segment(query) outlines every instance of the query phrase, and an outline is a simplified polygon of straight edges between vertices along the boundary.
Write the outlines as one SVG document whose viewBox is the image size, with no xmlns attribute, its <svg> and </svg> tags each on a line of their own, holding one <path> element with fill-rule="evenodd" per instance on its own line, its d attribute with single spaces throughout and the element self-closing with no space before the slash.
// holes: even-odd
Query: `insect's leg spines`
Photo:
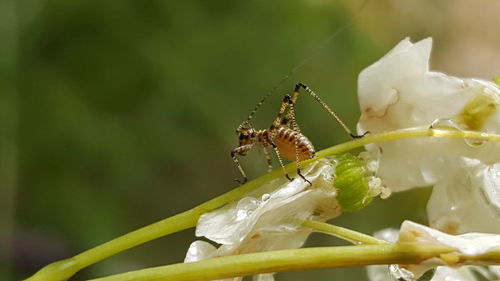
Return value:
<svg viewBox="0 0 500 281">
<path fill-rule="evenodd" d="M 305 177 L 301 172 L 300 165 L 300 158 L 299 151 L 298 142 L 300 138 L 298 137 L 294 140 L 296 159 L 296 164 L 297 174 L 305 181 L 311 186 L 312 186 L 312 183 L 308 180 Z"/>
<path fill-rule="evenodd" d="M 292 128 L 292 130 L 297 131 L 295 132 L 301 133 L 300 129 L 296 121 L 295 114 L 295 100 L 294 102 L 292 97 L 292 103 L 289 104 L 289 109 L 287 113 L 286 118 L 288 121 L 286 125 Z"/>
<path fill-rule="evenodd" d="M 280 107 L 279 113 L 278 113 L 276 118 L 272 124 L 271 127 L 271 129 L 276 129 L 280 126 L 283 116 L 284 113 L 288 107 L 291 103 L 291 99 L 292 99 L 289 95 L 285 95 L 284 99 Z"/>
<path fill-rule="evenodd" d="M 301 131 L 296 121 L 295 114 L 294 106 L 297 101 L 298 97 L 298 91 L 294 91 L 292 98 L 288 100 L 289 104 L 289 108 L 287 114 L 285 118 L 285 124 L 283 125 L 290 127 L 294 131 L 299 134 L 293 138 L 295 151 L 296 165 L 297 174 L 305 181 L 310 185 L 313 184 L 308 180 L 305 177 L 301 172 L 300 163 L 300 157 L 299 144 Z"/>
<path fill-rule="evenodd" d="M 352 132 L 347 126 L 324 101 L 323 103 L 322 99 L 315 93 L 306 85 L 302 83 L 297 83 L 295 87 L 294 96 L 298 95 L 299 89 L 302 88 L 308 93 L 326 109 L 349 135 L 353 138 L 359 138 L 367 134 L 369 132 L 367 132 L 360 136 L 352 133 Z"/>
<path fill-rule="evenodd" d="M 268 150 L 267 150 L 266 146 L 263 146 L 264 155 L 265 155 L 268 166 L 268 172 L 271 172 L 273 170 L 272 161 L 271 157 Z"/>
</svg>

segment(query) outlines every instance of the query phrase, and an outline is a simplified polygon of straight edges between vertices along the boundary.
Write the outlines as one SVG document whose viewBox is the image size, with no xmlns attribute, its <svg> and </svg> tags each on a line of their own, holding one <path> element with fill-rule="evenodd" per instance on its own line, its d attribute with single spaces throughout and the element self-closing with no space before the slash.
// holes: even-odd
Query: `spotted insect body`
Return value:
<svg viewBox="0 0 500 281">
<path fill-rule="evenodd" d="M 356 137 L 338 117 L 311 89 L 302 83 L 298 83 L 294 89 L 293 96 L 285 95 L 278 114 L 269 129 L 258 130 L 254 130 L 250 124 L 250 120 L 258 107 L 262 104 L 263 100 L 259 103 L 246 121 L 242 123 L 236 131 L 239 139 L 239 146 L 235 148 L 231 151 L 231 156 L 243 177 L 242 183 L 247 182 L 247 177 L 236 156 L 237 155 L 243 156 L 256 145 L 263 148 L 268 164 L 268 171 L 272 170 L 272 162 L 268 150 L 270 148 L 274 150 L 285 175 L 289 180 L 293 180 L 286 171 L 283 164 L 282 158 L 292 161 L 296 161 L 297 165 L 297 174 L 306 181 L 310 183 L 301 173 L 299 162 L 304 160 L 311 159 L 315 156 L 315 150 L 313 145 L 309 139 L 301 132 L 295 120 L 295 116 L 294 107 L 299 95 L 299 89 L 302 88 L 321 104 L 337 121 L 350 136 Z"/>
</svg>

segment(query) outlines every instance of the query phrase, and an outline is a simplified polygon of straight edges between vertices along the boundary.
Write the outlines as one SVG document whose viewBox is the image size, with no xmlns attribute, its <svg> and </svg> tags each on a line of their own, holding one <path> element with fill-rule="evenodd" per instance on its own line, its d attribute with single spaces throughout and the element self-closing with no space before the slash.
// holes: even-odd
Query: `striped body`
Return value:
<svg viewBox="0 0 500 281">
<path fill-rule="evenodd" d="M 266 157 L 268 165 L 268 171 L 273 170 L 272 160 L 267 149 L 272 148 L 277 155 L 277 158 L 285 176 L 290 182 L 294 179 L 289 176 L 288 172 L 283 163 L 282 158 L 292 161 L 296 161 L 297 173 L 302 179 L 312 185 L 312 184 L 305 176 L 301 174 L 300 161 L 311 159 L 315 156 L 315 150 L 309 139 L 301 133 L 298 125 L 295 120 L 295 104 L 298 98 L 299 93 L 299 89 L 303 88 L 308 93 L 317 101 L 335 118 L 348 134 L 354 138 L 362 137 L 353 134 L 345 124 L 340 119 L 309 87 L 302 83 L 297 83 L 292 96 L 285 95 L 278 114 L 269 129 L 259 130 L 254 130 L 250 122 L 253 115 L 269 94 L 263 99 L 258 104 L 249 116 L 246 121 L 241 124 L 236 131 L 239 139 L 239 146 L 231 150 L 231 156 L 243 178 L 243 181 L 236 180 L 240 183 L 246 183 L 247 177 L 236 156 L 237 155 L 243 156 L 256 145 L 262 147 Z"/>
<path fill-rule="evenodd" d="M 281 156 L 286 159 L 292 161 L 296 161 L 298 154 L 298 160 L 301 161 L 313 158 L 315 154 L 315 150 L 310 140 L 305 136 L 299 132 L 298 132 L 286 127 L 282 126 L 276 130 L 273 141 L 277 147 L 279 151 Z"/>
</svg>

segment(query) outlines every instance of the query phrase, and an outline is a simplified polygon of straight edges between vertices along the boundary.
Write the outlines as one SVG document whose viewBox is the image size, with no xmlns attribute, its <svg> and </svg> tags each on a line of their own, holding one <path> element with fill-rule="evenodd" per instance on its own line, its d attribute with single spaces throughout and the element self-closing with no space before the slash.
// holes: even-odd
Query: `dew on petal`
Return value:
<svg viewBox="0 0 500 281">
<path fill-rule="evenodd" d="M 452 129 L 460 131 L 462 130 L 458 124 L 454 121 L 448 118 L 439 118 L 437 119 L 436 119 L 431 123 L 430 128 L 437 129 Z"/>
<path fill-rule="evenodd" d="M 412 281 L 416 280 L 415 275 L 410 271 L 398 265 L 397 265 L 394 264 L 389 266 L 389 272 L 390 276 L 396 280 L 398 280 L 402 279 L 408 281 Z"/>
<path fill-rule="evenodd" d="M 485 140 L 475 139 L 464 139 L 464 142 L 470 147 L 478 147 L 482 145 L 486 142 Z"/>
<path fill-rule="evenodd" d="M 270 199 L 271 195 L 270 197 L 270 194 L 266 193 L 264 193 L 261 198 L 261 201 L 264 202 Z"/>
<path fill-rule="evenodd" d="M 245 219 L 251 214 L 252 214 L 255 209 L 259 206 L 260 202 L 260 201 L 252 197 L 245 197 L 238 202 L 236 209 L 235 216 L 235 220 L 237 221 L 241 221 Z"/>
</svg>

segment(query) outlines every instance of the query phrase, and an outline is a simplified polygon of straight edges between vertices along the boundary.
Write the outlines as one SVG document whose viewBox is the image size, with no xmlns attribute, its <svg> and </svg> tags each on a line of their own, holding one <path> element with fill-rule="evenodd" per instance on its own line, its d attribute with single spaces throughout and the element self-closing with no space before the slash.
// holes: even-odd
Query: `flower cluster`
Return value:
<svg viewBox="0 0 500 281">
<path fill-rule="evenodd" d="M 454 236 L 439 231 L 410 221 L 404 221 L 400 230 L 392 229 L 386 229 L 375 233 L 375 237 L 391 242 L 404 243 L 418 243 L 428 245 L 439 245 L 448 246 L 457 250 L 452 254 L 446 255 L 428 260 L 419 265 L 405 265 L 401 266 L 397 265 L 386 266 L 378 265 L 368 267 L 368 275 L 371 281 L 385 281 L 393 279 L 415 280 L 429 269 L 437 267 L 432 280 L 435 281 L 465 281 L 476 280 L 475 276 L 480 274 L 488 280 L 496 278 L 500 278 L 500 267 L 496 266 L 483 267 L 471 266 L 463 266 L 460 259 L 460 255 L 464 255 L 470 257 L 478 256 L 487 252 L 500 245 L 500 236 L 494 234 L 470 233 Z M 453 268 L 448 265 L 461 264 L 460 268 Z"/>
<path fill-rule="evenodd" d="M 312 230 L 302 224 L 307 220 L 326 221 L 339 215 L 344 211 L 363 209 L 375 196 L 388 197 L 390 193 L 418 187 L 433 186 L 433 192 L 428 204 L 428 211 L 430 228 L 410 222 L 404 222 L 399 233 L 395 230 L 379 232 L 385 239 L 403 243 L 412 242 L 443 245 L 456 249 L 456 255 L 476 256 L 489 250 L 492 245 L 500 245 L 500 235 L 476 234 L 450 235 L 475 231 L 500 233 L 500 143 L 479 141 L 472 139 L 413 138 L 366 145 L 366 151 L 358 156 L 347 154 L 317 161 L 304 169 L 303 173 L 311 185 L 299 177 L 290 182 L 283 178 L 269 182 L 241 199 L 202 216 L 197 225 L 196 234 L 220 245 L 219 247 L 201 240 L 192 242 L 184 262 L 191 262 L 222 256 L 301 247 Z M 361 115 L 358 125 L 358 133 L 381 133 L 405 128 L 423 126 L 453 130 L 468 130 L 500 134 L 500 87 L 495 82 L 476 79 L 463 79 L 428 70 L 432 40 L 426 39 L 413 44 L 406 38 L 385 56 L 360 73 L 358 89 Z M 370 267 L 369 272 L 370 280 L 388 280 L 387 274 L 392 271 L 392 277 L 414 280 L 429 268 L 439 266 L 433 280 L 474 280 L 470 271 L 463 268 L 457 271 L 441 265 L 457 264 L 452 255 L 427 261 L 418 266 L 391 266 L 388 272 L 386 266 Z M 272 273 L 254 276 L 254 280 L 274 280 Z M 492 271 L 499 270 L 491 266 Z"/>
<path fill-rule="evenodd" d="M 196 236 L 203 236 L 214 242 L 222 245 L 218 248 L 205 241 L 196 241 L 191 244 L 184 262 L 191 262 L 221 256 L 290 248 L 300 248 L 312 230 L 300 226 L 303 221 L 314 216 L 316 220 L 327 220 L 340 214 L 340 208 L 335 198 L 337 193 L 333 186 L 333 166 L 327 159 L 315 163 L 303 171 L 305 176 L 312 184 L 311 188 L 301 177 L 289 182 L 285 179 L 277 179 L 264 185 L 247 196 L 222 208 L 206 214 L 201 217 L 196 228 Z M 272 275 L 268 274 L 257 275 L 253 280 L 273 280 Z M 228 280 L 241 280 L 241 277 Z"/>
<path fill-rule="evenodd" d="M 374 133 L 415 126 L 442 126 L 493 133 L 500 133 L 500 87 L 492 82 L 476 79 L 462 79 L 429 70 L 429 62 L 432 40 L 426 39 L 414 44 L 406 38 L 380 60 L 364 70 L 359 77 L 359 100 L 362 113 L 358 125 L 358 132 L 370 131 Z M 485 143 L 469 140 L 428 138 L 422 139 L 415 138 L 395 141 L 387 143 L 377 143 L 366 146 L 367 151 L 375 155 L 382 151 L 377 174 L 392 191 L 400 191 L 422 186 L 434 186 L 433 194 L 428 206 L 430 225 L 451 233 L 462 233 L 470 231 L 500 232 L 500 153 L 496 153 L 500 148 L 500 144 L 495 142 Z"/>
<path fill-rule="evenodd" d="M 196 236 L 206 238 L 221 245 L 217 248 L 211 244 L 201 240 L 193 242 L 190 246 L 184 262 L 192 262 L 220 256 L 294 248 L 300 248 L 313 230 L 302 225 L 305 220 L 325 221 L 338 216 L 344 210 L 353 210 L 361 208 L 370 202 L 372 198 L 384 192 L 379 180 L 373 176 L 373 160 L 354 156 L 347 154 L 333 159 L 322 159 L 305 168 L 303 173 L 311 185 L 299 177 L 290 182 L 284 177 L 267 183 L 238 201 L 206 214 L 201 217 L 196 228 Z M 254 280 L 274 280 L 272 274 L 263 274 L 254 276 Z M 228 280 L 241 280 L 241 277 Z"/>
<path fill-rule="evenodd" d="M 478 79 L 463 79 L 428 70 L 432 43 L 430 38 L 413 44 L 406 38 L 381 59 L 360 73 L 358 89 L 361 115 L 358 125 L 358 133 L 368 131 L 376 133 L 409 127 L 422 126 L 443 127 L 459 130 L 474 130 L 489 133 L 500 133 L 500 87 L 495 83 Z M 484 143 L 476 140 L 444 139 L 434 138 L 415 138 L 367 145 L 366 150 L 379 158 L 379 167 L 377 175 L 391 191 L 401 191 L 416 187 L 433 186 L 433 191 L 428 204 L 429 225 L 449 233 L 457 234 L 475 231 L 495 233 L 500 233 L 500 152 L 500 144 L 493 142 Z M 458 272 L 452 273 L 452 269 L 442 267 L 436 274 L 435 280 L 443 280 L 438 276 L 455 275 L 463 277 L 448 280 L 473 280 Z M 472 246 L 478 246 L 477 241 L 472 241 Z M 470 275 L 469 271 L 460 269 Z"/>
</svg>

